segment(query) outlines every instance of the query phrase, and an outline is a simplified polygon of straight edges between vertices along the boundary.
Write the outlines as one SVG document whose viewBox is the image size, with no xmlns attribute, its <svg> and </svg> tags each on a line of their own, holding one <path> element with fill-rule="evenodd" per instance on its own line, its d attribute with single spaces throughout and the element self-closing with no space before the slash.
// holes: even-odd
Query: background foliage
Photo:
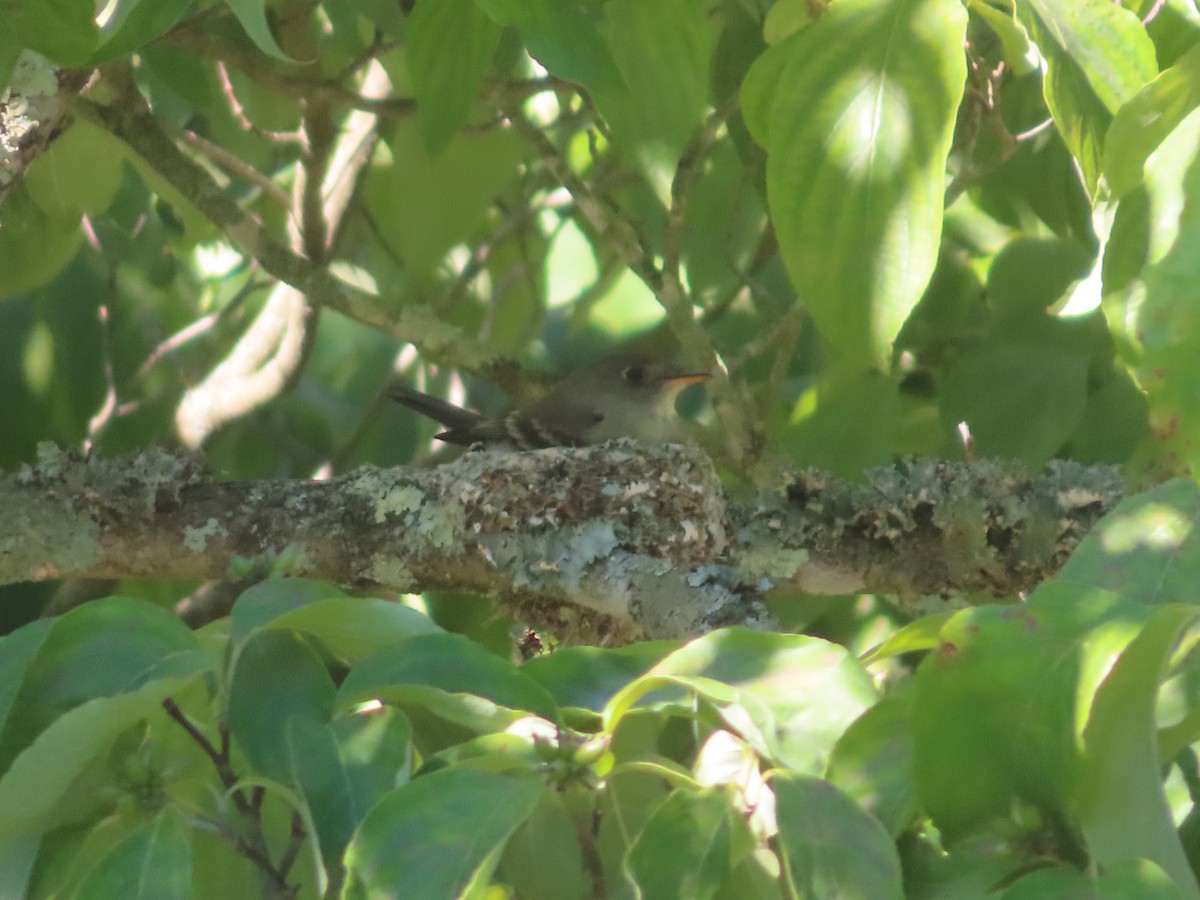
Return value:
<svg viewBox="0 0 1200 900">
<path fill-rule="evenodd" d="M 730 479 L 756 479 L 781 460 L 855 476 L 902 453 L 1117 463 L 1145 482 L 1192 472 L 1199 454 L 1200 14 L 1193 0 L 378 0 L 45 3 L 9 6 L 0 39 L 0 83 L 19 84 L 32 51 L 91 76 L 69 127 L 5 194 L 0 212 L 0 467 L 31 460 L 43 439 L 113 454 L 157 442 L 202 442 L 211 466 L 232 477 L 295 477 L 426 459 L 431 427 L 379 402 L 396 375 L 489 409 L 532 389 L 541 372 L 628 340 L 724 368 L 707 404 L 685 397 Z M 190 586 L 132 583 L 99 586 L 108 597 L 32 623 L 52 588 L 5 588 L 0 663 L 0 895 L 13 896 L 953 897 L 1198 896 L 1196 604 L 1196 487 L 1179 479 L 1126 502 L 1076 553 L 1058 578 L 1014 605 L 986 605 L 901 626 L 876 599 L 779 598 L 775 609 L 800 635 L 722 631 L 679 646 L 573 647 L 514 663 L 508 623 L 471 598 L 426 596 L 401 605 L 294 580 L 267 580 L 240 595 L 231 615 L 191 632 L 168 610 Z"/>
</svg>

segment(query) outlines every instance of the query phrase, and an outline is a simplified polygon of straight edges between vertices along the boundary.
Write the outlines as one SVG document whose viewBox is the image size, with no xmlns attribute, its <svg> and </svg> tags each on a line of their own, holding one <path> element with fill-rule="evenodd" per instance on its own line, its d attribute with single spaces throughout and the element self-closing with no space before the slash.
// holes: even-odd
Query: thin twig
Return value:
<svg viewBox="0 0 1200 900">
<path fill-rule="evenodd" d="M 251 294 L 270 286 L 271 282 L 251 279 L 242 286 L 231 300 L 220 311 L 206 315 L 181 329 L 159 343 L 141 365 L 136 374 L 137 378 L 142 379 L 162 360 L 183 346 L 206 333 L 237 310 Z M 249 260 L 251 267 L 256 267 L 256 261 Z"/>
<path fill-rule="evenodd" d="M 1024 142 L 1030 139 L 1052 127 L 1054 123 L 1053 119 L 1049 118 L 1030 129 L 1014 136 L 1014 140 L 1018 143 Z"/>
<path fill-rule="evenodd" d="M 238 177 L 261 188 L 266 195 L 283 209 L 290 209 L 290 200 L 285 190 L 268 176 L 260 172 L 240 158 L 214 143 L 187 129 L 176 129 L 176 133 L 179 138 L 198 150 L 232 176 Z"/>
<path fill-rule="evenodd" d="M 227 68 L 223 60 L 217 59 L 216 67 L 223 94 L 231 113 L 244 130 L 251 132 L 269 141 L 281 143 L 303 143 L 303 135 L 301 131 L 282 132 L 263 129 L 254 123 L 246 113 L 244 108 L 237 97 L 236 92 Z"/>
<path fill-rule="evenodd" d="M 1158 15 L 1166 3 L 1166 0 L 1155 0 L 1154 4 L 1142 19 L 1142 24 L 1147 25 Z"/>
<path fill-rule="evenodd" d="M 299 854 L 308 835 L 304 825 L 304 821 L 299 811 L 293 810 L 291 821 L 291 829 L 289 842 L 281 858 L 277 868 L 282 882 L 286 882 L 287 877 L 298 858 Z"/>
<path fill-rule="evenodd" d="M 209 759 L 241 818 L 246 830 L 246 835 L 237 834 L 222 823 L 204 819 L 220 835 L 231 842 L 241 854 L 255 863 L 270 882 L 272 888 L 284 896 L 294 895 L 294 889 L 287 886 L 287 874 L 294 862 L 294 858 L 289 861 L 286 868 L 271 863 L 268 845 L 262 826 L 261 810 L 266 790 L 261 786 L 253 787 L 249 801 L 243 790 L 237 787 L 239 780 L 230 763 L 230 738 L 227 724 L 222 720 L 219 729 L 219 747 L 213 744 L 180 709 L 173 699 L 167 698 L 161 703 L 168 716 L 179 724 Z"/>
<path fill-rule="evenodd" d="M 102 365 L 105 387 L 105 397 L 100 409 L 89 421 L 86 438 L 83 443 L 83 450 L 89 453 L 111 423 L 118 408 L 118 401 L 114 370 L 108 306 L 102 304 L 98 308 L 97 313 L 100 325 L 101 337 Z"/>
</svg>

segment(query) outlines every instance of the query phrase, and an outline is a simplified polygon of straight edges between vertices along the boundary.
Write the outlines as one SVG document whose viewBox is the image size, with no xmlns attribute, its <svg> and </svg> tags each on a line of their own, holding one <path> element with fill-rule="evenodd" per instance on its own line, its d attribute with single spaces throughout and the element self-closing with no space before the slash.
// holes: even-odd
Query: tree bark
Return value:
<svg viewBox="0 0 1200 900">
<path fill-rule="evenodd" d="M 1018 464 L 991 460 L 962 464 L 920 460 L 868 472 L 866 484 L 850 485 L 813 470 L 784 473 L 777 488 L 735 499 L 722 485 L 709 459 L 696 449 L 622 444 L 529 452 L 473 452 L 434 470 L 365 468 L 329 481 L 222 481 L 205 473 L 199 459 L 152 450 L 128 458 L 106 459 L 44 448 L 38 464 L 0 477 L 0 502 L 9 514 L 0 519 L 0 583 L 61 578 L 239 579 L 273 570 L 333 582 L 355 589 L 412 592 L 451 590 L 486 594 L 517 605 L 523 619 L 534 623 L 607 622 L 609 638 L 684 637 L 734 622 L 771 626 L 760 598 L 772 591 L 835 594 L 869 592 L 892 595 L 914 612 L 976 591 L 1008 595 L 1028 590 L 1054 573 L 1090 528 L 1122 496 L 1123 482 L 1114 468 L 1055 463 L 1041 476 L 1023 474 Z"/>
</svg>

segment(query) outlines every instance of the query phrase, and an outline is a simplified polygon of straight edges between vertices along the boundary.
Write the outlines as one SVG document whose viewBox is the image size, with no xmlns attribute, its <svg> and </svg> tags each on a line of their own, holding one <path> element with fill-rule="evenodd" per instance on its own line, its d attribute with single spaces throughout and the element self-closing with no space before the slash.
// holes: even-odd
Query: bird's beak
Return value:
<svg viewBox="0 0 1200 900">
<path fill-rule="evenodd" d="M 707 373 L 689 373 L 685 374 L 671 375 L 663 378 L 663 385 L 673 388 L 682 388 L 689 385 L 703 382 L 709 380 L 712 376 Z"/>
</svg>

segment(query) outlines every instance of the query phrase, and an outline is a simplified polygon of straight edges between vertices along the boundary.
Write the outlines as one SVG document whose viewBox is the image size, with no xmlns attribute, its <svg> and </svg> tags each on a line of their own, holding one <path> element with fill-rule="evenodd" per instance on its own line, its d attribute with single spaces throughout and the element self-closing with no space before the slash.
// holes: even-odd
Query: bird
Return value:
<svg viewBox="0 0 1200 900">
<path fill-rule="evenodd" d="M 387 392 L 389 398 L 446 427 L 435 437 L 449 444 L 525 450 L 593 445 L 620 438 L 628 438 L 647 443 L 666 443 L 673 440 L 678 423 L 673 404 L 680 390 L 689 385 L 709 380 L 709 373 L 683 371 L 656 356 L 638 351 L 614 351 L 576 369 L 538 400 L 495 417 L 489 417 L 403 385 L 393 385 Z"/>
</svg>

